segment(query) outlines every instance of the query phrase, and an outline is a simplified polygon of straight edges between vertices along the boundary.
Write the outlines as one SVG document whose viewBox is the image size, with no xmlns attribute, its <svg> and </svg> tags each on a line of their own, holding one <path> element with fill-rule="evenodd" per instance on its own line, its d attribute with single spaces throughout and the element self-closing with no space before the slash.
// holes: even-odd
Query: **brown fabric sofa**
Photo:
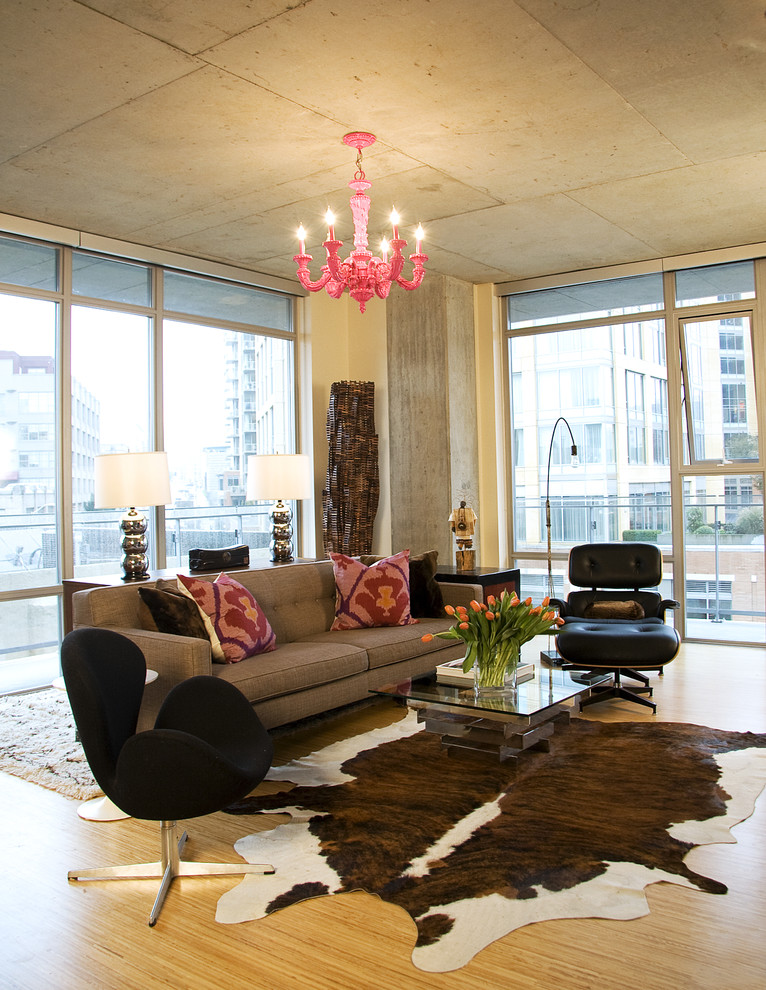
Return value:
<svg viewBox="0 0 766 990">
<path fill-rule="evenodd" d="M 231 664 L 213 663 L 209 640 L 160 633 L 138 593 L 138 587 L 153 587 L 152 581 L 115 587 L 96 587 L 73 595 L 74 627 L 93 626 L 114 629 L 137 643 L 144 653 L 148 668 L 158 671 L 157 681 L 146 686 L 138 729 L 152 725 L 163 700 L 173 686 L 190 677 L 203 673 L 231 681 L 251 702 L 267 729 L 367 698 L 369 689 L 426 673 L 442 662 L 464 654 L 462 643 L 437 638 L 424 645 L 421 635 L 449 628 L 449 618 L 421 618 L 416 624 L 345 631 L 329 631 L 335 614 L 335 583 L 331 561 L 291 563 L 275 568 L 232 571 L 232 576 L 250 591 L 264 611 L 276 635 L 277 649 Z M 467 605 L 473 597 L 481 600 L 481 588 L 475 584 L 451 584 L 442 586 L 445 602 Z M 215 580 L 215 574 L 197 576 Z"/>
</svg>

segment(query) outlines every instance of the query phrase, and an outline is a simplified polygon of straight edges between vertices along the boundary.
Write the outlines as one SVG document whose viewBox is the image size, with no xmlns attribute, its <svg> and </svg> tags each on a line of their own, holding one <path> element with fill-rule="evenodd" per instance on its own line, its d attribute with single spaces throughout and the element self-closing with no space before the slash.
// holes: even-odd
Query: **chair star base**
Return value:
<svg viewBox="0 0 766 990">
<path fill-rule="evenodd" d="M 653 696 L 653 688 L 649 686 L 649 678 L 639 672 L 629 669 L 618 669 L 613 671 L 613 680 L 611 684 L 601 684 L 592 686 L 589 697 L 580 699 L 580 710 L 587 706 L 599 703 L 611 698 L 618 698 L 636 703 L 651 708 L 653 714 L 656 714 L 657 705 L 641 695 Z M 624 674 L 641 682 L 641 686 L 623 685 L 621 679 Z M 605 673 L 604 669 L 590 671 L 590 673 Z"/>
<path fill-rule="evenodd" d="M 252 874 L 266 875 L 275 873 L 274 866 L 261 864 L 245 864 L 199 863 L 181 859 L 180 855 L 188 837 L 185 830 L 176 843 L 176 821 L 162 821 L 161 826 L 162 860 L 157 862 L 68 871 L 68 879 L 72 881 L 158 879 L 161 883 L 148 922 L 150 928 L 155 925 L 172 882 L 176 877 L 217 876 Z"/>
</svg>

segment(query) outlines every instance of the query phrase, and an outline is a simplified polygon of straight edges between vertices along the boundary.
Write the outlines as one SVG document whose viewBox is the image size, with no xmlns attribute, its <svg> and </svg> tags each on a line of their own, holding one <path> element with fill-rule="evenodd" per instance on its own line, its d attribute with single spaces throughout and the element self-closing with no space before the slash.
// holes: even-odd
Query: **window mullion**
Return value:
<svg viewBox="0 0 766 990">
<path fill-rule="evenodd" d="M 58 515 L 58 526 L 59 580 L 68 579 L 74 577 L 74 541 L 72 475 L 72 364 L 71 360 L 72 260 L 71 248 L 61 247 L 61 285 L 63 296 L 59 308 L 57 333 L 58 341 L 57 363 L 58 371 L 57 387 L 59 394 L 57 405 L 60 419 L 58 428 L 59 448 L 57 471 L 59 492 L 57 509 Z"/>
</svg>

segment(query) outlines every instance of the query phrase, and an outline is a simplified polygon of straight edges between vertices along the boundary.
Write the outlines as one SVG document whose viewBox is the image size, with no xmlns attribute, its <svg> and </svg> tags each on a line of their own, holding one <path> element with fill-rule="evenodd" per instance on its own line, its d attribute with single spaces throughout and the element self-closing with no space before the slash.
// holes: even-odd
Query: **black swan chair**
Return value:
<svg viewBox="0 0 766 990">
<path fill-rule="evenodd" d="M 135 733 L 145 680 L 146 662 L 139 646 L 115 631 L 91 627 L 74 630 L 63 639 L 61 654 L 62 671 L 79 736 L 93 776 L 109 798 L 122 810 L 134 818 L 161 821 L 161 858 L 159 862 L 70 871 L 69 880 L 159 879 L 161 883 L 148 923 L 154 926 L 174 877 L 274 873 L 272 866 L 243 864 L 195 863 L 179 858 L 188 833 L 176 838 L 176 821 L 214 813 L 247 795 L 267 774 L 273 755 L 272 741 L 255 712 L 241 693 L 230 683 L 211 676 L 194 676 L 171 689 L 151 730 Z"/>
<path fill-rule="evenodd" d="M 660 550 L 653 544 L 628 542 L 622 543 L 588 544 L 572 547 L 569 557 L 569 582 L 576 587 L 589 589 L 570 592 L 566 601 L 552 600 L 564 622 L 557 635 L 557 648 L 566 669 L 584 669 L 594 673 L 612 673 L 612 683 L 593 685 L 590 696 L 581 700 L 580 707 L 617 697 L 649 707 L 656 713 L 656 704 L 643 695 L 652 695 L 649 679 L 640 670 L 657 670 L 661 675 L 664 665 L 676 657 L 681 639 L 673 627 L 665 623 L 665 610 L 679 608 L 679 602 L 663 599 L 656 590 L 662 579 L 662 559 Z M 622 683 L 623 675 L 638 681 L 640 686 L 627 686 Z"/>
</svg>

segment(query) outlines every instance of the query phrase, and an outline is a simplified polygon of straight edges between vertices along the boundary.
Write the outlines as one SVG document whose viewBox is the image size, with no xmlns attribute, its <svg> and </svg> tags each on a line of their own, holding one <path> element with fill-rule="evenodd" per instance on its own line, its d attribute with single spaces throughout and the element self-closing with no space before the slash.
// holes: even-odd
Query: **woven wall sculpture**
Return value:
<svg viewBox="0 0 766 990">
<path fill-rule="evenodd" d="M 378 439 L 375 429 L 374 412 L 374 382 L 345 381 L 332 383 L 327 419 L 328 465 L 326 484 L 323 494 L 323 527 L 325 552 L 339 552 L 350 556 L 372 552 L 373 528 L 379 496 Z"/>
</svg>

